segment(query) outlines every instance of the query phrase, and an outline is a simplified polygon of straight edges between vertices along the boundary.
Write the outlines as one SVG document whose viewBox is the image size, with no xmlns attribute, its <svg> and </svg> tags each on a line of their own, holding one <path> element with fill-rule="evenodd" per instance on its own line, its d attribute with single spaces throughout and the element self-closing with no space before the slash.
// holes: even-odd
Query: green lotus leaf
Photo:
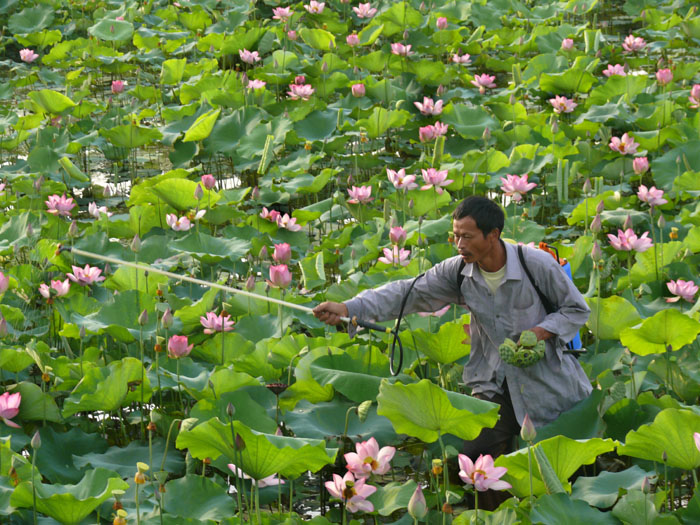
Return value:
<svg viewBox="0 0 700 525">
<path fill-rule="evenodd" d="M 607 339 L 614 340 L 619 339 L 621 331 L 626 328 L 637 324 L 641 319 L 639 314 L 634 306 L 621 296 L 613 296 L 600 299 L 594 298 L 586 298 L 591 311 L 587 325 L 598 339 Z"/>
<path fill-rule="evenodd" d="M 210 135 L 203 143 L 204 151 L 215 153 L 231 153 L 235 152 L 241 139 L 252 134 L 255 129 L 259 127 L 263 119 L 264 112 L 259 108 L 249 106 L 235 110 L 231 114 L 218 119 L 215 124 Z"/>
<path fill-rule="evenodd" d="M 125 20 L 103 19 L 98 22 L 94 25 L 88 28 L 88 33 L 95 37 L 109 42 L 126 41 L 131 39 L 134 31 L 134 25 L 130 22 Z"/>
<path fill-rule="evenodd" d="M 610 513 L 604 512 L 589 506 L 586 502 L 579 500 L 572 499 L 569 495 L 562 493 L 557 494 L 544 495 L 536 501 L 530 514 L 531 519 L 533 523 L 539 523 L 545 525 L 559 525 L 563 523 L 570 525 L 589 525 L 592 523 L 604 525 L 617 525 L 619 522 Z"/>
<path fill-rule="evenodd" d="M 239 239 L 226 239 L 219 237 L 215 237 L 194 231 L 183 237 L 171 242 L 169 247 L 178 252 L 185 252 L 201 260 L 206 263 L 215 263 L 227 259 L 234 261 L 238 260 L 247 254 L 251 247 L 251 242 Z"/>
<path fill-rule="evenodd" d="M 338 121 L 338 112 L 332 110 L 318 111 L 312 112 L 302 120 L 295 123 L 294 128 L 298 136 L 309 141 L 322 140 L 326 139 L 331 136 L 336 129 Z"/>
<path fill-rule="evenodd" d="M 169 481 L 165 487 L 167 495 L 164 499 L 164 511 L 174 516 L 189 518 L 198 522 L 213 520 L 219 522 L 233 516 L 235 512 L 235 502 L 228 493 L 227 489 L 218 484 L 212 479 L 196 475 L 188 475 L 181 478 Z"/>
<path fill-rule="evenodd" d="M 404 433 L 418 438 L 427 443 L 432 443 L 445 434 L 452 434 L 465 440 L 475 439 L 484 427 L 494 427 L 498 417 L 498 405 L 468 396 L 446 391 L 425 379 L 413 384 L 405 385 L 401 383 L 391 384 L 386 379 L 382 381 L 377 399 L 378 405 L 377 414 L 388 417 L 397 433 Z"/>
<path fill-rule="evenodd" d="M 108 443 L 103 437 L 96 433 L 86 433 L 75 427 L 66 432 L 59 432 L 48 426 L 39 429 L 42 445 L 36 459 L 36 465 L 43 476 L 53 483 L 77 483 L 83 478 L 83 472 L 74 465 L 73 454 L 83 455 L 91 453 L 102 454 L 108 449 Z"/>
<path fill-rule="evenodd" d="M 641 489 L 644 478 L 652 476 L 655 474 L 643 470 L 634 464 L 633 466 L 625 470 L 618 472 L 612 472 L 604 471 L 594 477 L 579 477 L 573 485 L 572 498 L 583 500 L 593 506 L 604 509 L 612 507 L 619 497 L 621 487 L 628 491 Z"/>
<path fill-rule="evenodd" d="M 661 272 L 664 267 L 673 261 L 682 248 L 682 243 L 675 241 L 670 242 L 666 242 L 654 249 L 653 248 L 642 253 L 637 253 L 635 257 L 636 261 L 631 270 L 628 279 L 619 279 L 618 288 L 626 287 L 630 284 L 635 287 L 647 282 L 656 280 L 657 271 Z"/>
<path fill-rule="evenodd" d="M 326 279 L 324 265 L 324 255 L 322 251 L 314 256 L 307 257 L 299 262 L 304 282 L 304 287 L 308 290 L 313 290 L 313 289 L 326 284 Z"/>
<path fill-rule="evenodd" d="M 406 330 L 400 334 L 404 347 L 414 346 L 431 359 L 442 364 L 449 364 L 459 360 L 470 353 L 469 337 L 465 334 L 464 327 L 469 321 L 469 315 L 464 315 L 461 319 L 455 322 L 445 323 L 441 325 L 438 333 L 430 333 L 420 329 L 410 331 Z M 467 343 L 463 344 L 466 339 Z"/>
<path fill-rule="evenodd" d="M 367 132 L 368 138 L 376 138 L 386 133 L 389 129 L 403 126 L 411 117 L 410 113 L 403 110 L 393 110 L 389 111 L 380 107 L 375 107 L 371 115 L 366 118 L 358 120 L 356 124 L 359 128 L 364 128 Z"/>
<path fill-rule="evenodd" d="M 52 23 L 54 19 L 54 9 L 51 5 L 45 4 L 40 4 L 35 6 L 25 8 L 9 17 L 7 27 L 10 33 L 25 34 L 40 31 L 49 27 Z"/>
<path fill-rule="evenodd" d="M 416 491 L 417 483 L 410 479 L 404 483 L 392 482 L 378 488 L 378 490 L 367 499 L 373 503 L 376 512 L 382 516 L 389 516 L 395 511 L 407 507 L 412 495 Z"/>
<path fill-rule="evenodd" d="M 700 415 L 688 410 L 668 408 L 660 412 L 651 424 L 641 426 L 639 429 L 631 431 L 627 434 L 624 445 L 618 447 L 618 454 L 635 457 L 663 464 L 663 454 L 668 455 L 667 464 L 672 467 L 677 467 L 687 470 L 691 470 L 700 466 L 700 453 L 694 443 L 693 435 L 700 427 Z"/>
<path fill-rule="evenodd" d="M 333 34 L 328 31 L 321 29 L 310 29 L 305 27 L 301 27 L 298 32 L 303 41 L 314 49 L 323 50 L 331 50 L 336 47 L 335 38 Z"/>
<path fill-rule="evenodd" d="M 12 391 L 21 393 L 22 399 L 18 416 L 18 421 L 47 421 L 58 422 L 62 421 L 61 415 L 55 401 L 51 395 L 42 391 L 41 387 L 33 383 L 22 381 Z"/>
<path fill-rule="evenodd" d="M 111 289 L 120 291 L 137 290 L 145 294 L 153 294 L 158 288 L 158 284 L 167 284 L 169 281 L 168 277 L 144 270 L 138 269 L 132 267 L 122 266 L 117 269 L 104 283 L 105 287 Z"/>
<path fill-rule="evenodd" d="M 197 200 L 194 196 L 195 191 L 199 183 L 188 179 L 178 178 L 170 178 L 158 182 L 151 190 L 154 194 L 168 204 L 181 212 L 187 210 L 197 207 L 204 208 L 215 204 L 222 198 L 218 192 L 205 189 L 202 185 L 203 194 L 201 199 Z"/>
<path fill-rule="evenodd" d="M 629 348 L 631 352 L 640 355 L 647 355 L 657 353 L 664 353 L 669 346 L 671 350 L 678 350 L 684 346 L 693 343 L 700 332 L 700 322 L 674 309 L 665 309 L 658 312 L 653 316 L 644 320 L 639 328 L 626 328 L 621 331 L 620 336 L 621 343 Z"/>
<path fill-rule="evenodd" d="M 414 8 L 406 1 L 394 3 L 391 7 L 376 17 L 373 23 L 378 24 L 383 23 L 384 27 L 383 34 L 388 37 L 400 32 L 404 31 L 409 27 L 416 27 L 423 22 L 423 17 L 420 12 Z"/>
<path fill-rule="evenodd" d="M 113 127 L 109 129 L 100 128 L 99 134 L 115 146 L 129 149 L 142 147 L 162 138 L 162 133 L 156 129 L 130 124 Z"/>
<path fill-rule="evenodd" d="M 612 515 L 623 523 L 630 524 L 678 523 L 680 522 L 671 516 L 665 516 L 661 520 L 655 504 L 656 495 L 643 492 L 640 487 L 636 490 L 632 490 L 622 495 L 620 499 L 612 510 Z"/>
<path fill-rule="evenodd" d="M 575 440 L 562 436 L 556 436 L 539 442 L 535 446 L 542 448 L 559 480 L 566 486 L 569 478 L 583 465 L 592 464 L 600 454 L 612 451 L 615 447 L 615 442 L 610 439 L 595 438 L 587 440 Z M 511 492 L 521 499 L 530 495 L 530 482 L 528 466 L 528 452 L 526 447 L 505 456 L 501 456 L 495 460 L 495 465 L 508 468 L 508 470 L 502 479 L 510 483 L 512 487 Z M 533 484 L 533 494 L 538 495 L 545 494 L 546 489 L 538 470 L 534 467 L 532 472 Z M 532 460 L 534 465 L 534 452 Z"/>
<path fill-rule="evenodd" d="M 47 89 L 30 92 L 28 96 L 44 111 L 51 114 L 59 114 L 67 109 L 75 106 L 76 104 L 68 97 L 58 92 Z"/>
<path fill-rule="evenodd" d="M 137 462 L 149 463 L 151 457 L 153 464 L 149 466 L 154 471 L 160 468 L 166 448 L 164 438 L 153 438 L 150 447 L 148 443 L 131 442 L 125 447 L 109 447 L 105 452 L 91 452 L 80 455 L 73 455 L 73 461 L 77 468 L 84 468 L 88 467 L 108 469 L 117 473 L 123 478 L 133 477 Z M 173 446 L 171 442 L 164 467 L 169 473 L 181 473 L 184 469 L 184 458 L 173 451 Z"/>
<path fill-rule="evenodd" d="M 131 357 L 125 357 L 118 361 L 114 361 L 103 367 L 94 367 L 87 371 L 81 380 L 65 401 L 63 412 L 63 417 L 68 417 L 80 411 L 100 410 L 106 412 L 117 410 L 128 403 L 142 399 L 141 392 L 141 382 L 143 378 L 143 400 L 148 401 L 152 393 L 149 381 L 139 360 Z"/>
<path fill-rule="evenodd" d="M 233 421 L 234 432 L 240 435 L 246 447 L 237 453 L 234 451 L 231 425 L 222 423 L 218 418 L 213 418 L 191 429 L 180 431 L 176 443 L 177 447 L 181 449 L 187 448 L 193 457 L 203 459 L 208 457 L 214 460 L 223 454 L 227 461 L 234 462 L 237 455 L 240 457 L 240 468 L 247 474 L 257 480 L 276 474 L 293 479 L 308 471 L 315 472 L 335 460 L 336 450 L 326 450 L 324 440 L 312 440 L 263 434 L 253 431 L 239 421 Z"/>
<path fill-rule="evenodd" d="M 198 117 L 196 121 L 188 128 L 182 141 L 185 142 L 191 142 L 200 141 L 208 137 L 209 137 L 222 109 L 218 108 L 207 112 Z"/>
<path fill-rule="evenodd" d="M 101 503 L 112 497 L 112 490 L 127 490 L 129 485 L 114 472 L 106 469 L 98 468 L 87 473 L 77 485 L 44 484 L 37 480 L 34 486 L 36 494 L 36 507 L 38 512 L 48 515 L 61 523 L 70 525 L 79 523 L 92 513 Z M 32 482 L 26 481 L 18 485 L 12 495 L 10 501 L 14 507 L 27 508 L 33 507 L 33 499 Z"/>
<path fill-rule="evenodd" d="M 483 135 L 485 129 L 488 128 L 491 130 L 500 128 L 498 121 L 481 107 L 471 107 L 464 104 L 448 104 L 445 108 L 442 117 L 442 122 L 448 124 L 452 127 L 465 139 L 480 139 Z"/>
</svg>

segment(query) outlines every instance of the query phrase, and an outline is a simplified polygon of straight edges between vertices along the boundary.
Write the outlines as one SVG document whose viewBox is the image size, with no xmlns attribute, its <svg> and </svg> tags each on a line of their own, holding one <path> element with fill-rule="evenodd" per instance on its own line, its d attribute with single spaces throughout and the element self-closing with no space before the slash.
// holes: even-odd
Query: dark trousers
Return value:
<svg viewBox="0 0 700 525">
<path fill-rule="evenodd" d="M 503 393 L 490 396 L 475 393 L 474 397 L 500 404 L 500 418 L 493 428 L 484 428 L 476 439 L 464 443 L 463 451 L 473 462 L 477 460 L 479 456 L 488 454 L 494 458 L 513 451 L 515 439 L 521 428 L 516 418 L 510 397 L 507 382 L 503 382 Z M 485 510 L 494 510 L 511 495 L 506 491 L 497 491 L 489 490 L 479 495 L 479 507 Z"/>
</svg>

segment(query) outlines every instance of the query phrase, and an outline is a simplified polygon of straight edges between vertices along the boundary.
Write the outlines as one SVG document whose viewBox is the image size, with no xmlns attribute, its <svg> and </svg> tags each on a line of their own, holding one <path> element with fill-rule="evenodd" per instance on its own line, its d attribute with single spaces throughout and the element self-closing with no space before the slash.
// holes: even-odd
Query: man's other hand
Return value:
<svg viewBox="0 0 700 525">
<path fill-rule="evenodd" d="M 535 333 L 538 341 L 542 340 L 546 340 L 554 336 L 554 334 L 550 332 L 539 326 L 534 326 L 536 327 L 531 328 L 531 331 Z"/>
<path fill-rule="evenodd" d="M 341 321 L 341 317 L 348 317 L 349 315 L 346 305 L 342 303 L 332 302 L 324 302 L 313 308 L 313 313 L 315 317 L 329 325 L 338 325 Z"/>
</svg>

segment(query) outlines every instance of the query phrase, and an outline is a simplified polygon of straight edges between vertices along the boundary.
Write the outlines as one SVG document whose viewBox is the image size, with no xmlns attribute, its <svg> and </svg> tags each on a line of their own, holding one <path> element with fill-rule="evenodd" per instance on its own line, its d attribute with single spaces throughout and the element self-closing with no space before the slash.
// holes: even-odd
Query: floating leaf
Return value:
<svg viewBox="0 0 700 525">
<path fill-rule="evenodd" d="M 107 19 L 102 19 L 94 25 L 88 28 L 88 33 L 102 40 L 113 42 L 130 40 L 134 31 L 134 27 L 131 22 L 123 20 Z"/>
<path fill-rule="evenodd" d="M 164 499 L 164 510 L 169 514 L 198 521 L 207 520 L 221 521 L 235 514 L 235 503 L 228 493 L 227 489 L 209 478 L 196 475 L 187 475 L 187 476 L 169 481 L 164 488 L 167 495 Z"/>
<path fill-rule="evenodd" d="M 674 309 L 669 308 L 660 311 L 650 318 L 645 319 L 639 328 L 625 328 L 620 333 L 620 340 L 623 345 L 628 347 L 630 351 L 639 355 L 646 355 L 665 352 L 669 346 L 671 350 L 678 350 L 684 346 L 693 343 L 700 333 L 700 322 Z"/>
<path fill-rule="evenodd" d="M 604 525 L 617 525 L 618 521 L 609 513 L 603 512 L 591 507 L 584 501 L 572 499 L 569 495 L 561 493 L 559 494 L 545 495 L 541 497 L 536 501 L 530 514 L 531 522 L 547 525 L 560 525 L 565 522 L 568 525 L 589 525 L 592 523 Z"/>
<path fill-rule="evenodd" d="M 600 299 L 594 298 L 588 298 L 587 303 L 591 309 L 591 313 L 587 324 L 596 337 L 600 339 L 610 339 L 614 340 L 619 339 L 621 331 L 626 328 L 637 324 L 641 318 L 635 307 L 625 299 L 619 296 L 613 296 Z"/>
<path fill-rule="evenodd" d="M 208 137 L 209 137 L 221 111 L 220 109 L 215 109 L 203 114 L 188 128 L 182 141 L 185 142 L 189 142 L 200 141 Z"/>
<path fill-rule="evenodd" d="M 75 106 L 76 104 L 69 98 L 62 94 L 52 90 L 44 89 L 45 90 L 30 92 L 28 96 L 47 113 L 55 114 L 59 114 L 67 109 Z"/>
</svg>

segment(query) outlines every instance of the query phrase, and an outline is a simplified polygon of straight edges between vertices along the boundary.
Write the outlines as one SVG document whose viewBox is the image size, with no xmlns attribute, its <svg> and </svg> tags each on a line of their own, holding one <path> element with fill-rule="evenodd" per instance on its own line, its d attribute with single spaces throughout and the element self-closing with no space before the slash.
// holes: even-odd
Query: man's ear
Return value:
<svg viewBox="0 0 700 525">
<path fill-rule="evenodd" d="M 493 241 L 498 241 L 500 237 L 501 231 L 497 228 L 493 228 L 487 235 L 487 237 L 492 238 Z"/>
</svg>

